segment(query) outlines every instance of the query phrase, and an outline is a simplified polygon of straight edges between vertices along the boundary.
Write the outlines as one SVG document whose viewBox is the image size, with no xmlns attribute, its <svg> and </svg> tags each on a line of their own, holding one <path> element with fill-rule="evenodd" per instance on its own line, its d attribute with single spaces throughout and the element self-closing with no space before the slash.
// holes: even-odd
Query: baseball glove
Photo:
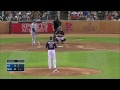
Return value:
<svg viewBox="0 0 120 90">
<path fill-rule="evenodd" d="M 32 28 L 32 31 L 35 32 L 35 30 L 36 29 Z"/>
</svg>

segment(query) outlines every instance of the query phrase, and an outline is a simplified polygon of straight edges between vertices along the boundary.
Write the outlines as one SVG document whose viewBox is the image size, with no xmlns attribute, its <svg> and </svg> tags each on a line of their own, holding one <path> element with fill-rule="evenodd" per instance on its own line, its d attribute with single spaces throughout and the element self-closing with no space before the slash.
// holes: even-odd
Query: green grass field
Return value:
<svg viewBox="0 0 120 90">
<path fill-rule="evenodd" d="M 90 75 L 76 76 L 29 76 L 17 75 L 9 74 L 6 70 L 6 60 L 9 59 L 24 59 L 25 61 L 25 66 L 26 68 L 31 67 L 48 67 L 47 64 L 47 52 L 40 52 L 22 51 L 12 51 L 10 52 L 0 52 L 0 79 L 120 79 L 120 52 L 106 51 L 90 51 L 64 52 L 56 52 L 57 58 L 57 66 L 60 67 L 70 67 L 91 68 L 100 70 L 102 72 L 99 74 Z M 70 37 L 66 40 L 73 42 L 75 41 L 86 42 L 104 42 L 115 43 L 120 44 L 120 38 L 110 38 L 92 37 L 74 37 Z M 19 43 L 24 42 L 31 42 L 31 38 L 0 38 L 0 44 L 5 44 L 19 42 Z M 46 37 L 38 39 L 42 42 L 45 42 L 49 39 Z"/>
<path fill-rule="evenodd" d="M 80 41 L 81 42 L 102 42 L 115 43 L 119 43 L 120 45 L 120 38 L 109 38 L 95 37 L 67 37 L 67 41 L 71 42 L 75 42 L 73 41 L 78 42 Z M 23 42 L 31 42 L 31 38 L 0 38 L 0 44 L 4 44 L 13 43 L 20 42 L 18 43 Z M 45 42 L 48 41 L 48 37 L 38 37 L 37 39 L 41 42 Z"/>
</svg>

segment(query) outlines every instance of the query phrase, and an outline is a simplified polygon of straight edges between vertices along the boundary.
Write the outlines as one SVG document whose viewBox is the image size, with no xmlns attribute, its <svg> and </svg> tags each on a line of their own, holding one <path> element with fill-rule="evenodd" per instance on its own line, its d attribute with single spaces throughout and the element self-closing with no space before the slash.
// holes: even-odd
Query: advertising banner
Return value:
<svg viewBox="0 0 120 90">
<path fill-rule="evenodd" d="M 30 29 L 31 25 L 32 22 L 12 22 L 11 25 L 11 33 L 17 33 L 15 34 L 19 33 L 18 34 L 26 33 L 30 33 L 31 27 Z M 53 31 L 52 22 L 37 22 L 37 29 L 38 33 L 52 33 Z"/>
</svg>

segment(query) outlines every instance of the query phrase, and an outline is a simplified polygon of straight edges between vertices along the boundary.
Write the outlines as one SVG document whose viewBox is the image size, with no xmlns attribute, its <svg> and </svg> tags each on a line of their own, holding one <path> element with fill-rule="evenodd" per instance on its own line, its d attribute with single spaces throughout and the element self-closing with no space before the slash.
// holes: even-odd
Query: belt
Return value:
<svg viewBox="0 0 120 90">
<path fill-rule="evenodd" d="M 47 49 L 50 50 L 56 50 L 54 49 Z"/>
</svg>

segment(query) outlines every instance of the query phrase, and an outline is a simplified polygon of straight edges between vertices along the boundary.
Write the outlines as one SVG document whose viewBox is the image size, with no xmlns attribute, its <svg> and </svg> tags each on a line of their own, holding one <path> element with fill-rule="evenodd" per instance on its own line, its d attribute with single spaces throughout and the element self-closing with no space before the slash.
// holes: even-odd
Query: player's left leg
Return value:
<svg viewBox="0 0 120 90">
<path fill-rule="evenodd" d="M 66 41 L 65 37 L 61 37 L 61 41 L 63 45 L 65 40 Z"/>
<path fill-rule="evenodd" d="M 34 45 L 36 45 L 36 35 L 34 35 Z"/>
<path fill-rule="evenodd" d="M 57 70 L 56 63 L 56 55 L 55 50 L 52 50 L 52 52 L 53 64 L 54 71 L 52 72 L 60 72 Z"/>
<path fill-rule="evenodd" d="M 61 40 L 61 37 L 58 37 L 58 44 Z"/>
<path fill-rule="evenodd" d="M 34 35 L 32 35 L 32 46 L 34 46 Z"/>
<path fill-rule="evenodd" d="M 52 68 L 51 59 L 51 50 L 48 50 L 48 68 L 51 69 Z"/>
<path fill-rule="evenodd" d="M 53 68 L 56 69 L 56 55 L 55 50 L 52 50 L 52 54 L 53 64 Z"/>
<path fill-rule="evenodd" d="M 56 37 L 57 45 L 61 40 L 61 38 L 60 37 Z"/>
</svg>

